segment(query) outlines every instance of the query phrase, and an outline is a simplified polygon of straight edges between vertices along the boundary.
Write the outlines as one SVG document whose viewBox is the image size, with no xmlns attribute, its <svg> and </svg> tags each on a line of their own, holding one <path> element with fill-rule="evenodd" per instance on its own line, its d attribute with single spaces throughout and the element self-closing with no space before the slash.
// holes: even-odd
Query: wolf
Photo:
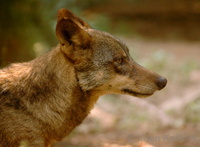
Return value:
<svg viewBox="0 0 200 147">
<path fill-rule="evenodd" d="M 166 86 L 167 80 L 159 75 L 146 69 L 135 62 L 131 57 L 127 46 L 120 40 L 107 33 L 96 30 L 90 27 L 90 25 L 68 10 L 63 8 L 58 11 L 56 33 L 59 43 L 56 47 L 47 53 L 31 61 L 22 63 L 16 63 L 0 70 L 0 147 L 49 147 L 56 142 L 60 141 L 66 136 L 77 126 L 84 120 L 100 96 L 106 94 L 113 93 L 129 95 L 139 97 L 146 97 L 152 95 L 155 91 L 160 90 Z"/>
</svg>

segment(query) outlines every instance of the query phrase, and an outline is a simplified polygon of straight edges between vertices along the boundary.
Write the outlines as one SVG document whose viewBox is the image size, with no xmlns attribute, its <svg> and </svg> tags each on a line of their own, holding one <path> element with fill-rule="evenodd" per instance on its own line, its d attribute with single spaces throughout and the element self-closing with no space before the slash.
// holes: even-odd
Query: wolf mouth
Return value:
<svg viewBox="0 0 200 147">
<path fill-rule="evenodd" d="M 144 97 L 152 95 L 154 93 L 147 93 L 149 94 L 135 92 L 129 89 L 122 89 L 122 91 L 126 94 L 128 94 L 140 97 L 140 96 L 144 96 Z"/>
</svg>

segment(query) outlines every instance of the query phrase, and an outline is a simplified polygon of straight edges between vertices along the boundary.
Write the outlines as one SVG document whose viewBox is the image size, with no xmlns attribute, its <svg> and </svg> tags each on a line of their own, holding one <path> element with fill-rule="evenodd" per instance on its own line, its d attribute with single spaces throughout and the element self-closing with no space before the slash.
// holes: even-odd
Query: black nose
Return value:
<svg viewBox="0 0 200 147">
<path fill-rule="evenodd" d="M 167 82 L 167 79 L 166 79 L 162 77 L 161 77 L 159 78 L 158 78 L 156 83 L 160 91 L 162 89 L 166 86 Z"/>
</svg>

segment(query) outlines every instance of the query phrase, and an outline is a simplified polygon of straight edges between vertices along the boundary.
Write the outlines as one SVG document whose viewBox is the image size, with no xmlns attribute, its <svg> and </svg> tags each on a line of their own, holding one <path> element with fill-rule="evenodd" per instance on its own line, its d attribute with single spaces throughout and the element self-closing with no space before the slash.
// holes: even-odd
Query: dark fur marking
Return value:
<svg viewBox="0 0 200 147">
<path fill-rule="evenodd" d="M 5 105 L 5 106 L 13 108 L 17 110 L 21 109 L 21 104 L 19 99 L 17 98 L 13 98 L 8 101 L 10 102 L 6 102 Z"/>
<path fill-rule="evenodd" d="M 129 89 L 123 89 L 121 90 L 125 93 L 134 94 L 132 95 L 136 95 L 139 94 Z"/>
<path fill-rule="evenodd" d="M 136 96 L 141 95 L 143 95 L 146 96 L 144 95 L 148 96 L 152 94 L 148 94 L 138 93 L 133 91 L 129 89 L 122 89 L 122 92 Z"/>
<path fill-rule="evenodd" d="M 10 92 L 8 91 L 3 91 L 3 89 L 0 89 L 0 97 L 6 96 L 10 94 Z"/>
<path fill-rule="evenodd" d="M 52 72 L 48 72 L 48 68 L 50 67 L 47 67 L 43 69 L 44 73 L 43 74 L 43 78 L 40 82 L 28 81 L 27 85 L 29 85 L 29 87 L 26 87 L 29 89 L 29 93 L 25 93 L 27 92 L 23 90 L 25 89 L 19 89 L 19 93 L 21 93 L 24 95 L 20 95 L 23 97 L 26 96 L 30 102 L 30 103 L 41 102 L 39 101 L 43 101 L 47 100 L 44 98 L 50 96 L 48 95 L 53 95 L 53 93 L 57 90 L 59 86 L 56 81 L 57 77 L 53 71 Z M 36 76 L 37 73 L 34 73 L 36 74 L 32 75 L 33 77 Z"/>
<path fill-rule="evenodd" d="M 115 73 L 122 75 L 126 74 L 122 71 L 122 70 L 115 66 L 114 67 Z"/>
<path fill-rule="evenodd" d="M 72 35 L 73 34 L 69 32 L 65 30 L 64 29 L 63 34 L 64 38 L 68 41 L 71 46 L 73 43 L 71 40 Z"/>
<path fill-rule="evenodd" d="M 125 68 L 128 68 L 123 66 L 126 66 L 124 64 L 126 63 L 121 63 L 120 65 L 117 63 L 118 64 L 114 63 L 114 69 L 116 73 L 122 75 L 126 75 L 127 71 L 127 69 Z"/>
<path fill-rule="evenodd" d="M 76 31 L 77 33 L 77 27 L 79 27 L 75 24 L 74 24 L 72 20 L 68 19 L 68 20 L 63 19 L 61 20 L 60 21 L 57 27 L 58 28 L 60 33 L 62 33 L 59 35 L 63 35 L 61 36 L 71 44 L 73 43 L 71 39 L 73 35 L 73 33 L 74 35 Z"/>
</svg>

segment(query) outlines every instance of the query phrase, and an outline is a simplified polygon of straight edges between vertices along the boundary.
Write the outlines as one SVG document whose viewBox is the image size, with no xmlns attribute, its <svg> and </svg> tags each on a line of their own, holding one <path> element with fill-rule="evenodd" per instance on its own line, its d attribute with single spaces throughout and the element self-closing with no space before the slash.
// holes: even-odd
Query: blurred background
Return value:
<svg viewBox="0 0 200 147">
<path fill-rule="evenodd" d="M 134 60 L 145 67 L 154 71 L 162 75 L 168 79 L 168 84 L 166 88 L 147 99 L 142 99 L 121 95 L 108 95 L 101 97 L 92 111 L 89 117 L 62 142 L 54 146 L 61 147 L 67 146 L 72 147 L 127 147 L 138 146 L 138 141 L 143 141 L 158 147 L 177 147 L 200 146 L 200 0 L 175 0 L 171 1 L 167 0 L 152 1 L 148 0 L 61 0 L 1 0 L 0 5 L 0 68 L 4 67 L 13 62 L 21 62 L 30 60 L 50 50 L 58 44 L 55 34 L 56 18 L 57 11 L 61 8 L 65 8 L 69 9 L 89 23 L 93 28 L 111 33 L 119 38 L 126 43 Z"/>
</svg>

